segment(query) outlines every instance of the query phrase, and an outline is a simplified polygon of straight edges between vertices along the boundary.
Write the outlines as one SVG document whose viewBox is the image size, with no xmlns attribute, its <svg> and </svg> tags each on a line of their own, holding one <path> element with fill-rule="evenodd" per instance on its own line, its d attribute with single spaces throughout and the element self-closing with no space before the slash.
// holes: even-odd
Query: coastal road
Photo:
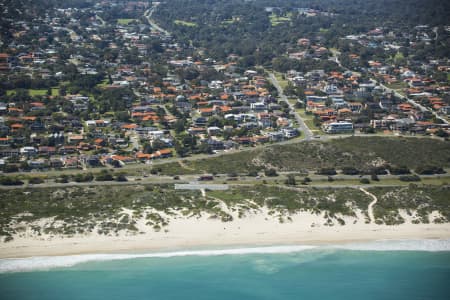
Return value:
<svg viewBox="0 0 450 300">
<path fill-rule="evenodd" d="M 305 136 L 305 140 L 309 140 L 312 139 L 313 135 L 312 131 L 307 126 L 304 121 L 296 111 L 294 105 L 289 102 L 281 86 L 273 73 L 269 73 L 269 78 L 270 82 L 274 85 L 278 92 L 278 94 L 281 100 L 287 103 L 290 109 L 299 125 L 300 129 L 304 134 Z"/>
<path fill-rule="evenodd" d="M 157 31 L 167 36 L 171 36 L 170 32 L 162 28 L 151 19 L 152 15 L 156 9 L 159 4 L 159 3 L 157 4 L 153 4 L 153 6 L 144 13 L 144 15 L 147 19 L 150 25 Z"/>
</svg>

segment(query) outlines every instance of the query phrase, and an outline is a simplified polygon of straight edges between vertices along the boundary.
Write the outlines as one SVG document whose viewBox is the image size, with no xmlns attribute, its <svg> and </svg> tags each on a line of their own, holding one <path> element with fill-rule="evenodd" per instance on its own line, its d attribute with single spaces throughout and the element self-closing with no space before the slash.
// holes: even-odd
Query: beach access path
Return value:
<svg viewBox="0 0 450 300">
<path fill-rule="evenodd" d="M 363 188 L 360 188 L 361 191 L 372 198 L 373 200 L 368 206 L 368 213 L 371 224 L 375 222 L 375 218 L 373 212 L 373 207 L 377 202 L 378 201 L 377 197 Z"/>
</svg>

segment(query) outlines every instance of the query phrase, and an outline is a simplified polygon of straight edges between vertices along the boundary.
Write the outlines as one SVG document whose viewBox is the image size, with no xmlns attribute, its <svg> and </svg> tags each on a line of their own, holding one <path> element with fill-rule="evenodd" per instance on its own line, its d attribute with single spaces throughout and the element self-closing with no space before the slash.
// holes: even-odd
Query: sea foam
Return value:
<svg viewBox="0 0 450 300">
<path fill-rule="evenodd" d="M 235 255 L 262 254 L 281 254 L 292 253 L 317 248 L 316 246 L 302 245 L 296 245 L 292 246 L 282 246 L 260 247 L 228 249 L 214 250 L 197 250 L 181 251 L 154 253 L 136 254 L 92 254 L 80 255 L 37 257 L 10 259 L 0 259 L 0 273 L 13 272 L 23 272 L 37 270 L 44 270 L 61 267 L 70 267 L 82 263 L 93 261 L 101 261 L 122 260 L 140 258 L 165 258 L 187 256 L 212 256 Z"/>
<path fill-rule="evenodd" d="M 339 245 L 331 246 L 331 247 L 339 249 L 348 250 L 371 251 L 422 251 L 431 252 L 446 251 L 450 251 L 450 239 L 427 239 L 423 240 L 381 240 L 370 242 L 359 243 L 355 243 Z"/>
<path fill-rule="evenodd" d="M 360 243 L 355 243 L 339 245 L 329 245 L 319 246 L 303 245 L 281 246 L 259 247 L 239 248 L 215 250 L 194 250 L 167 252 L 138 254 L 92 254 L 80 255 L 37 257 L 10 259 L 0 259 L 0 273 L 15 272 L 24 272 L 38 270 L 46 270 L 54 268 L 69 267 L 79 264 L 94 261 L 104 261 L 121 260 L 141 258 L 166 258 L 188 256 L 212 256 L 235 255 L 266 254 L 281 254 L 294 253 L 312 249 L 319 250 L 328 250 L 332 249 L 337 250 L 372 251 L 425 251 L 429 252 L 442 251 L 450 251 L 450 239 L 444 240 L 388 240 Z"/>
</svg>

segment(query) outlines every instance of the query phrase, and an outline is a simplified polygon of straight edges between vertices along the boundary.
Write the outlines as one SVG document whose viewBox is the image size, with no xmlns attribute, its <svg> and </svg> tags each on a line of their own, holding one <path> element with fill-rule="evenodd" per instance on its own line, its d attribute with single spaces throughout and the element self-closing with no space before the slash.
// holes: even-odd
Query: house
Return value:
<svg viewBox="0 0 450 300">
<path fill-rule="evenodd" d="M 101 162 L 100 157 L 96 155 L 92 155 L 84 158 L 86 164 L 92 167 L 97 167 L 102 165 Z"/>
<path fill-rule="evenodd" d="M 55 147 L 47 146 L 40 146 L 38 149 L 38 153 L 41 155 L 52 155 L 56 154 L 56 149 Z"/>
<path fill-rule="evenodd" d="M 257 102 L 255 103 L 251 103 L 250 106 L 251 110 L 256 111 L 254 112 L 258 112 L 265 111 L 267 108 L 266 104 L 262 102 Z"/>
<path fill-rule="evenodd" d="M 43 169 L 48 167 L 48 161 L 43 159 L 38 159 L 36 160 L 32 160 L 28 161 L 28 166 L 32 169 Z"/>
<path fill-rule="evenodd" d="M 225 146 L 223 141 L 215 140 L 217 139 L 213 139 L 209 138 L 211 139 L 206 140 L 206 144 L 208 144 L 211 148 L 213 150 L 221 150 L 225 149 Z"/>
<path fill-rule="evenodd" d="M 38 154 L 38 150 L 36 148 L 29 146 L 25 147 L 20 148 L 20 154 L 24 156 L 36 156 Z"/>
<path fill-rule="evenodd" d="M 329 123 L 324 123 L 322 126 L 323 131 L 330 134 L 345 133 L 353 133 L 354 129 L 353 126 L 353 124 L 349 122 L 331 122 Z"/>
<path fill-rule="evenodd" d="M 4 137 L 6 138 L 0 138 L 0 146 L 10 146 L 10 145 L 12 141 L 9 137 Z"/>
<path fill-rule="evenodd" d="M 19 149 L 4 148 L 0 148 L 0 157 L 6 157 L 8 158 L 17 157 L 21 154 L 20 153 Z"/>
<path fill-rule="evenodd" d="M 212 136 L 219 135 L 221 132 L 221 128 L 214 126 L 210 126 L 212 127 L 208 127 L 207 130 L 208 135 Z"/>
<path fill-rule="evenodd" d="M 283 128 L 282 131 L 285 137 L 289 139 L 292 138 L 293 138 L 299 135 L 299 131 L 295 128 Z"/>
<path fill-rule="evenodd" d="M 64 165 L 62 160 L 57 158 L 52 158 L 49 163 L 50 167 L 60 169 L 58 168 L 62 168 Z"/>
</svg>

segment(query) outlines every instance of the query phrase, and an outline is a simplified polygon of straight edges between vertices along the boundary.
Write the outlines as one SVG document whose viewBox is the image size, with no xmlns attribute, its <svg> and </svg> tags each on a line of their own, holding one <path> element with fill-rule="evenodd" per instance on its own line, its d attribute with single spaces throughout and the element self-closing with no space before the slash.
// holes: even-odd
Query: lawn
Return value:
<svg viewBox="0 0 450 300">
<path fill-rule="evenodd" d="M 30 96 L 46 96 L 47 94 L 47 89 L 28 89 L 28 92 Z M 51 88 L 51 95 L 54 96 L 59 96 L 59 88 Z M 15 94 L 16 92 L 16 90 L 7 90 L 7 96 L 10 96 Z"/>
<path fill-rule="evenodd" d="M 408 87 L 407 83 L 403 82 L 395 82 L 397 83 L 392 83 L 385 86 L 391 89 L 397 90 L 399 89 L 403 89 Z"/>
<path fill-rule="evenodd" d="M 101 88 L 105 88 L 105 87 L 109 86 L 109 79 L 107 78 L 105 79 L 101 82 L 102 83 L 97 84 L 97 87 Z"/>
<path fill-rule="evenodd" d="M 117 23 L 121 25 L 127 25 L 136 20 L 137 19 L 127 19 L 123 18 L 125 19 L 117 19 Z"/>
<path fill-rule="evenodd" d="M 275 14 L 271 14 L 269 18 L 272 26 L 276 26 L 283 23 L 291 21 L 291 18 L 288 16 L 278 16 Z"/>
<path fill-rule="evenodd" d="M 320 127 L 315 126 L 314 121 L 314 117 L 315 116 L 306 114 L 306 113 L 305 109 L 297 109 L 296 111 L 299 115 L 304 121 L 308 128 L 315 134 L 319 135 L 323 135 L 325 134 L 321 129 Z"/>
<path fill-rule="evenodd" d="M 285 78 L 284 80 L 282 74 L 278 72 L 274 72 L 276 78 L 283 90 L 284 89 L 288 86 L 288 82 Z"/>
<path fill-rule="evenodd" d="M 190 22 L 181 20 L 176 20 L 173 22 L 177 25 L 185 26 L 190 27 L 195 27 L 198 25 L 194 22 Z"/>
</svg>

